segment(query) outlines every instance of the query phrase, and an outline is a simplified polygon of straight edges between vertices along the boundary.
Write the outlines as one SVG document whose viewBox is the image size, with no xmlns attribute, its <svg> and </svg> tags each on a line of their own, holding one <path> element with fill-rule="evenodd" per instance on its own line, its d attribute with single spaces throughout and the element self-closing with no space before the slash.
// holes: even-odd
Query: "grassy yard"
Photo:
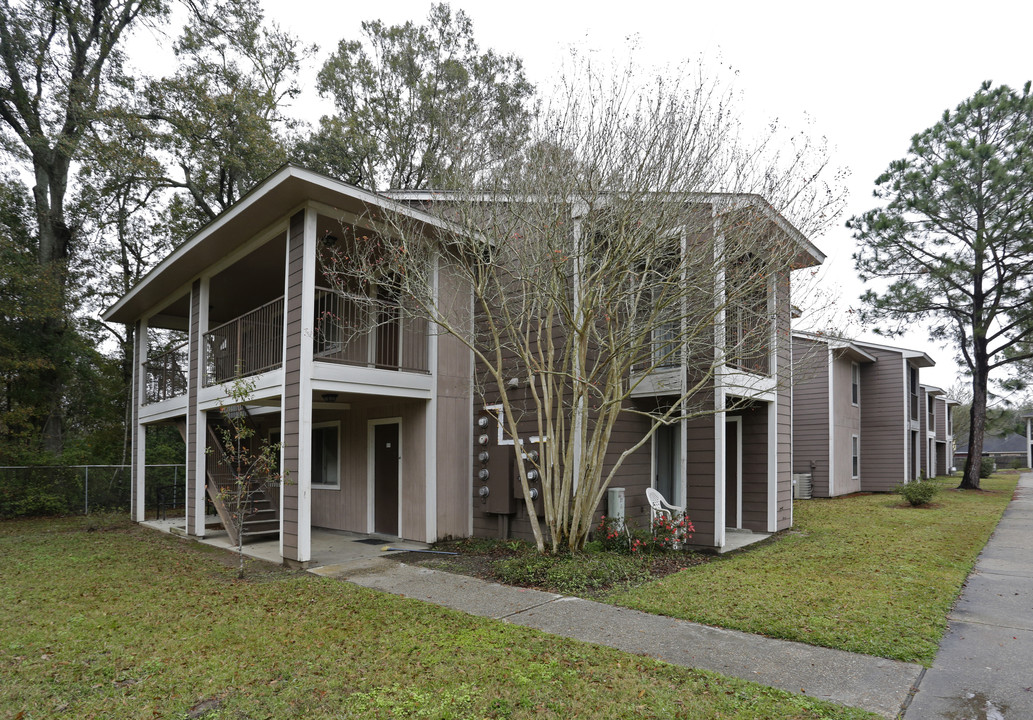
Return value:
<svg viewBox="0 0 1033 720">
<path fill-rule="evenodd" d="M 233 581 L 232 557 L 221 551 L 133 526 L 121 519 L 79 519 L 0 522 L 0 718 L 290 718 L 504 718 L 508 717 L 601 718 L 866 718 L 870 715 L 709 673 L 683 669 L 638 657 L 367 590 L 345 583 L 267 566 L 253 567 L 249 581 Z"/>
<path fill-rule="evenodd" d="M 944 488 L 928 508 L 911 508 L 897 495 L 874 495 L 795 502 L 794 529 L 779 539 L 608 597 L 609 602 L 641 610 L 744 631 L 930 665 L 946 625 L 945 618 L 977 556 L 991 534 L 1014 491 L 1018 475 L 1001 475 L 982 482 L 985 492 L 954 492 L 958 479 L 943 479 Z"/>
</svg>

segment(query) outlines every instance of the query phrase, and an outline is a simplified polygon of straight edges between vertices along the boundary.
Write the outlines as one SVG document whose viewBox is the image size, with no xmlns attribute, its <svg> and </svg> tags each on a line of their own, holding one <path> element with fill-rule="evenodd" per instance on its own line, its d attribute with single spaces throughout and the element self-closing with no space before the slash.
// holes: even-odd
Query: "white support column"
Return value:
<svg viewBox="0 0 1033 720">
<path fill-rule="evenodd" d="M 428 323 L 428 369 L 432 382 L 431 397 L 426 406 L 425 429 L 425 542 L 432 543 L 437 540 L 437 502 L 438 388 L 438 336 L 441 328 L 432 328 Z M 439 298 L 439 285 L 440 257 L 434 256 L 432 274 L 432 295 L 434 306 L 438 308 Z M 419 459 L 411 458 L 413 462 Z"/>
<path fill-rule="evenodd" d="M 1026 422 L 1026 436 L 1027 440 L 1026 447 L 1027 461 L 1026 468 L 1033 468 L 1033 417 L 1027 417 Z M 950 412 L 950 406 L 946 409 Z M 952 457 L 950 461 L 954 461 Z"/>
<path fill-rule="evenodd" d="M 315 334 L 315 311 L 317 247 L 317 211 L 307 207 L 304 220 L 302 292 L 301 305 L 300 387 L 299 408 L 299 435 L 301 439 L 298 449 L 299 472 L 296 479 L 298 495 L 298 561 L 303 563 L 311 561 L 311 505 L 312 501 L 311 476 L 312 401 L 313 341 Z"/>
<path fill-rule="evenodd" d="M 146 370 L 145 366 L 148 350 L 148 324 L 146 319 L 142 319 L 138 326 L 135 340 L 134 375 L 136 382 L 134 397 L 135 408 L 133 413 L 134 425 L 133 450 L 134 477 L 133 506 L 131 510 L 131 518 L 136 522 L 142 522 L 145 518 L 145 502 L 146 426 L 139 422 L 139 415 L 146 398 Z"/>
<path fill-rule="evenodd" d="M 724 239 L 715 207 L 712 214 L 715 241 L 714 250 L 714 262 L 716 267 L 714 300 L 716 312 L 714 334 L 715 345 L 714 354 L 715 371 L 714 376 L 715 411 L 714 422 L 715 447 L 714 480 L 714 545 L 719 548 L 725 545 L 726 494 L 725 490 L 726 458 L 726 414 L 724 410 L 726 401 L 723 376 L 727 368 L 725 364 L 725 344 L 726 296 L 725 292 L 726 264 L 724 249 Z"/>
<path fill-rule="evenodd" d="M 195 481 L 194 506 L 191 511 L 191 519 L 193 523 L 192 534 L 202 538 L 205 534 L 205 507 L 206 501 L 207 469 L 207 413 L 199 408 L 192 419 L 196 451 L 193 460 L 195 469 L 194 479 Z M 205 375 L 205 358 L 204 335 L 207 331 L 209 318 L 209 300 L 210 278 L 201 277 L 199 287 L 199 307 L 198 338 L 191 338 L 197 345 L 197 366 L 191 369 L 196 374 L 198 391 L 203 387 Z"/>
<path fill-rule="evenodd" d="M 778 396 L 776 392 L 775 399 L 767 404 L 767 415 L 768 431 L 767 435 L 768 475 L 767 510 L 767 532 L 776 532 L 778 521 L 777 515 L 778 499 L 778 449 L 777 451 L 779 429 L 778 424 Z"/>
</svg>

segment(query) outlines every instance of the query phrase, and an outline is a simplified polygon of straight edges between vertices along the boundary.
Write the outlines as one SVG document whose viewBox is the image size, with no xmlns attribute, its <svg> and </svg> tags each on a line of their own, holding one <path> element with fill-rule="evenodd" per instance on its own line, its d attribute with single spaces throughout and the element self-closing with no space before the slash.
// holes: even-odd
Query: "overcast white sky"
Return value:
<svg viewBox="0 0 1033 720">
<path fill-rule="evenodd" d="M 911 136 L 935 123 L 943 112 L 973 94 L 984 79 L 1019 87 L 1033 76 L 1028 35 L 1033 19 L 1033 3 L 1026 1 L 913 2 L 905 0 L 857 3 L 770 1 L 710 2 L 596 2 L 454 0 L 451 7 L 463 9 L 472 19 L 480 47 L 521 56 L 530 81 L 547 86 L 570 45 L 597 50 L 606 57 L 626 57 L 629 38 L 637 38 L 636 64 L 661 66 L 705 56 L 740 93 L 744 124 L 759 130 L 775 117 L 791 128 L 828 138 L 834 164 L 849 169 L 847 211 L 834 229 L 813 241 L 828 255 L 823 282 L 844 309 L 855 304 L 863 288 L 852 267 L 853 238 L 843 225 L 847 217 L 871 208 L 874 180 L 892 161 L 905 155 Z M 426 20 L 430 0 L 394 0 L 377 4 L 324 0 L 262 0 L 268 16 L 321 49 L 302 81 L 311 92 L 316 71 L 341 38 L 358 39 L 362 20 L 379 19 L 388 24 Z M 938 367 L 923 371 L 923 380 L 947 388 L 956 380 L 952 352 L 931 345 L 920 330 L 894 343 L 928 351 Z M 306 103 L 297 107 L 317 121 L 320 106 Z M 857 328 L 858 337 L 879 340 Z"/>
</svg>

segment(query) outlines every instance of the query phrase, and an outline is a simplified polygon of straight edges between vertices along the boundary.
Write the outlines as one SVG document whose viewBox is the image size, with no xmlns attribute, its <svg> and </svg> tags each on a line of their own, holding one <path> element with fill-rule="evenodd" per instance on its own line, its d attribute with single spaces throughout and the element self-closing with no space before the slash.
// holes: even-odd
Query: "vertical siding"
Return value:
<svg viewBox="0 0 1033 720">
<path fill-rule="evenodd" d="M 198 448 L 196 426 L 198 422 L 197 404 L 199 379 L 199 350 L 202 342 L 200 324 L 200 280 L 195 280 L 191 286 L 189 332 L 188 390 L 186 424 L 186 444 L 187 448 L 185 521 L 188 534 L 193 534 L 198 484 L 205 481 L 198 477 L 196 460 L 199 452 L 204 452 L 204 448 Z"/>
<path fill-rule="evenodd" d="M 861 438 L 860 443 L 861 491 L 891 491 L 903 482 L 906 468 L 905 427 L 905 379 L 903 375 L 904 364 L 900 353 L 858 343 L 870 354 L 877 358 L 877 362 L 861 366 Z"/>
<path fill-rule="evenodd" d="M 856 492 L 861 489 L 861 478 L 852 479 L 852 436 L 857 435 L 860 440 L 862 408 L 852 403 L 852 361 L 848 358 L 840 355 L 833 360 L 833 392 L 834 396 L 833 415 L 834 430 L 833 451 L 833 491 L 836 496 Z"/>
<path fill-rule="evenodd" d="M 825 343 L 795 336 L 792 341 L 793 347 L 793 446 L 793 473 L 812 473 L 812 494 L 817 497 L 829 497 L 829 377 L 828 348 Z"/>
<path fill-rule="evenodd" d="M 768 494 L 768 403 L 754 403 L 742 410 L 728 413 L 728 417 L 742 417 L 742 438 L 742 493 L 741 500 L 743 528 L 760 532 L 767 532 Z"/>
<path fill-rule="evenodd" d="M 284 424 L 283 437 L 283 468 L 292 480 L 282 486 L 282 538 L 283 558 L 298 559 L 298 505 L 299 447 L 301 442 L 310 442 L 310 438 L 301 438 L 300 433 L 300 406 L 302 322 L 303 255 L 304 245 L 304 211 L 300 211 L 290 218 L 288 236 L 287 287 L 285 301 L 285 322 L 286 340 L 284 358 L 284 383 L 283 402 Z"/>
<path fill-rule="evenodd" d="M 780 275 L 775 288 L 776 313 L 776 345 L 775 349 L 777 362 L 776 453 L 776 475 L 775 526 L 777 530 L 787 529 L 792 523 L 793 432 L 792 427 L 792 351 L 791 332 L 790 279 L 788 270 Z"/>
</svg>

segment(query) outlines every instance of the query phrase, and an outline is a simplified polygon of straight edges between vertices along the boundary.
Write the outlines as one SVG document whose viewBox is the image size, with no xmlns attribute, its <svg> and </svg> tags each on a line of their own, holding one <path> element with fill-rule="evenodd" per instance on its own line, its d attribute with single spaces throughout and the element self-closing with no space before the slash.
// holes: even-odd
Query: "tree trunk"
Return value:
<svg viewBox="0 0 1033 720">
<path fill-rule="evenodd" d="M 988 380 L 988 362 L 986 358 L 977 354 L 973 375 L 972 396 L 970 411 L 970 421 L 968 451 L 967 459 L 959 489 L 980 489 L 980 471 L 985 430 Z"/>
</svg>

